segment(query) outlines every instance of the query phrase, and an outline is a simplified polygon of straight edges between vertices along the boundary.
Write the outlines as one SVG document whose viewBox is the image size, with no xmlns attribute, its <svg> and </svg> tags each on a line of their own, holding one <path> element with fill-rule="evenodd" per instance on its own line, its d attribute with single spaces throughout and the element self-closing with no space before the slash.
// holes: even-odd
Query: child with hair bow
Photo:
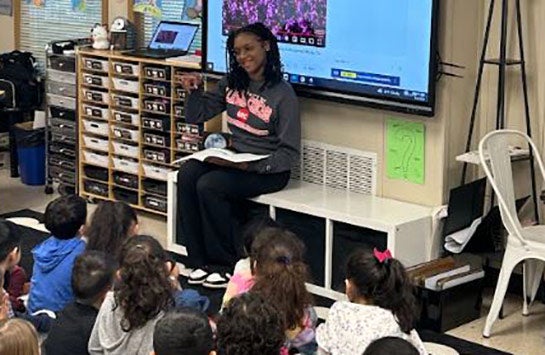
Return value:
<svg viewBox="0 0 545 355">
<path fill-rule="evenodd" d="M 348 260 L 346 270 L 346 294 L 350 302 L 338 301 L 331 307 L 327 321 L 316 329 L 316 340 L 318 344 L 318 354 L 329 354 L 336 355 L 361 353 L 375 340 L 389 336 L 399 337 L 408 341 L 417 349 L 420 354 L 427 354 L 422 342 L 413 327 L 416 320 L 416 301 L 411 283 L 408 278 L 403 265 L 397 259 L 393 258 L 389 249 L 382 252 L 375 248 L 372 253 L 364 250 L 359 250 L 352 254 Z"/>
</svg>

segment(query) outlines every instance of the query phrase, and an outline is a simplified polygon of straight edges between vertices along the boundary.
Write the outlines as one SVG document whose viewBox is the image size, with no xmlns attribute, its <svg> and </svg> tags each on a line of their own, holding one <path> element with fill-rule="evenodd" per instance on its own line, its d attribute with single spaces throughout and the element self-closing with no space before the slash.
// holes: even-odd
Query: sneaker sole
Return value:
<svg viewBox="0 0 545 355">
<path fill-rule="evenodd" d="M 205 279 L 200 280 L 196 280 L 188 279 L 188 284 L 195 285 L 199 285 L 204 284 Z"/>
<path fill-rule="evenodd" d="M 228 282 L 221 284 L 212 284 L 204 282 L 202 284 L 203 287 L 214 289 L 218 289 L 227 288 Z"/>
</svg>

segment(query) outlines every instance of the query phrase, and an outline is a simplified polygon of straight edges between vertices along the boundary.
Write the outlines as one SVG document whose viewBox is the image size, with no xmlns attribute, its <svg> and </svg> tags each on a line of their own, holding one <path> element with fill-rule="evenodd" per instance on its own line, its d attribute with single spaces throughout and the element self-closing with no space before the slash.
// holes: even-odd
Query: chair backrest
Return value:
<svg viewBox="0 0 545 355">
<path fill-rule="evenodd" d="M 496 194 L 503 223 L 510 236 L 516 237 L 522 244 L 526 245 L 527 243 L 521 232 L 522 227 L 517 214 L 511 159 L 509 152 L 509 146 L 510 138 L 517 137 L 521 137 L 528 143 L 529 147 L 533 151 L 535 160 L 538 164 L 543 177 L 545 172 L 541 157 L 534 143 L 529 136 L 522 132 L 514 130 L 497 130 L 489 133 L 482 138 L 479 145 L 479 153 L 481 164 L 493 189 Z"/>
</svg>

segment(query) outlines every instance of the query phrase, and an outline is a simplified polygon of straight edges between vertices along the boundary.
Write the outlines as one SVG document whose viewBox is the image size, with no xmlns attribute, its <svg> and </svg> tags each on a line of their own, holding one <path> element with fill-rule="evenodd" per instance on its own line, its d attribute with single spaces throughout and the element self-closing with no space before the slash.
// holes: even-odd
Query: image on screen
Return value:
<svg viewBox="0 0 545 355">
<path fill-rule="evenodd" d="M 176 38 L 178 34 L 178 32 L 174 31 L 161 31 L 157 34 L 156 41 L 157 43 L 170 44 L 174 43 Z"/>
<path fill-rule="evenodd" d="M 192 42 L 198 29 L 198 26 L 186 23 L 170 22 L 161 22 L 155 32 L 150 44 L 150 48 L 155 49 L 163 49 L 188 50 Z"/>
<path fill-rule="evenodd" d="M 272 0 L 223 0 L 222 33 L 227 36 L 233 30 L 258 21 L 264 23 L 273 33 L 279 42 L 321 47 L 325 46 L 326 34 L 326 20 L 327 0 L 304 0 L 294 1 Z"/>
<path fill-rule="evenodd" d="M 317 96 L 329 99 L 367 104 L 431 116 L 434 110 L 435 86 L 435 53 L 437 26 L 437 0 L 363 0 L 357 1 L 335 0 L 303 0 L 297 1 L 263 0 L 209 0 L 205 15 L 206 30 L 204 47 L 205 57 L 205 70 L 215 73 L 225 73 L 227 69 L 225 50 L 227 35 L 233 30 L 254 22 L 263 22 L 277 37 L 281 54 L 284 77 L 303 95 Z"/>
</svg>

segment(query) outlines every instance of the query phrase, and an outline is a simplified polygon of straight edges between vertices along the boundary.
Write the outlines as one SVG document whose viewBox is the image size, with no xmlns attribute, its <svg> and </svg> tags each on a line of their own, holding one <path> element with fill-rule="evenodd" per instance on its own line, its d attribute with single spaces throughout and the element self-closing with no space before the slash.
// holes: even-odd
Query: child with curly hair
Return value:
<svg viewBox="0 0 545 355">
<path fill-rule="evenodd" d="M 280 355 L 285 338 L 283 320 L 281 315 L 272 304 L 257 294 L 250 292 L 234 298 L 229 301 L 217 324 L 217 353 L 223 355 L 238 355 L 242 354 L 255 355 Z"/>
<path fill-rule="evenodd" d="M 164 251 L 159 242 L 152 237 L 143 235 L 139 235 L 128 239 L 122 247 L 120 257 L 120 268 L 118 272 L 118 278 L 113 292 L 108 293 L 100 309 L 89 340 L 88 349 L 90 354 L 106 354 L 117 355 L 125 354 L 148 355 L 153 351 L 153 333 L 155 325 L 174 304 L 173 295 L 173 287 L 169 279 L 169 273 Z"/>
<path fill-rule="evenodd" d="M 338 301 L 331 307 L 327 321 L 316 329 L 316 339 L 319 349 L 318 354 L 346 355 L 362 353 L 374 340 L 389 336 L 395 336 L 406 340 L 416 347 L 421 355 L 427 354 L 422 342 L 414 329 L 414 324 L 416 320 L 416 301 L 410 281 L 401 262 L 393 258 L 388 250 L 381 252 L 375 249 L 373 252 L 358 250 L 348 259 L 346 277 L 346 293 L 350 302 Z"/>
</svg>

